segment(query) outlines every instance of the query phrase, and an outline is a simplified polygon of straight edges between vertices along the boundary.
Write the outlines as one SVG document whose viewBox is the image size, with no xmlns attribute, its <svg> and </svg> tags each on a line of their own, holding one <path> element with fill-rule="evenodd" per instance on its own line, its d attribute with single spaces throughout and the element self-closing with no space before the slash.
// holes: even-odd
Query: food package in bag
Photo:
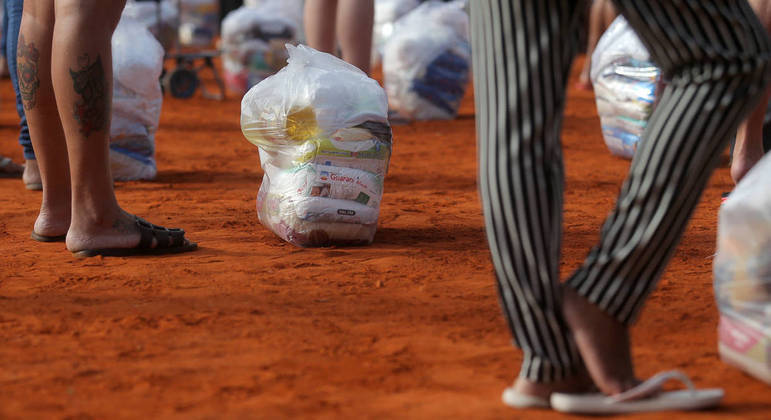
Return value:
<svg viewBox="0 0 771 420">
<path fill-rule="evenodd" d="M 222 44 L 224 77 L 227 88 L 243 95 L 248 89 L 279 70 L 285 65 L 287 57 L 284 44 L 296 42 L 299 29 L 302 25 L 302 3 L 297 0 L 267 0 L 255 7 L 244 6 L 233 11 L 226 16 L 222 24 Z"/>
<path fill-rule="evenodd" d="M 632 158 L 644 131 L 655 104 L 660 71 L 650 60 L 648 52 L 623 16 L 618 16 L 599 40 L 591 59 L 591 76 L 604 139 L 607 146 L 612 154 L 626 158 Z"/>
<path fill-rule="evenodd" d="M 455 118 L 469 81 L 471 57 L 468 28 L 468 16 L 464 9 L 466 1 L 457 0 L 451 2 L 429 1 L 422 4 L 397 21 L 392 35 L 387 41 L 383 50 L 383 69 L 386 89 L 391 107 L 399 117 L 412 120 L 449 119 Z"/>
<path fill-rule="evenodd" d="M 155 146 L 155 134 L 158 127 L 162 103 L 162 95 L 159 80 L 163 64 L 164 50 L 154 36 L 140 23 L 129 17 L 123 16 L 112 37 L 113 87 L 112 116 L 110 134 L 110 158 L 113 178 L 117 180 L 148 180 L 156 177 Z"/>
<path fill-rule="evenodd" d="M 715 293 L 720 313 L 719 336 L 719 352 L 722 359 L 771 384 L 771 189 L 768 184 L 771 179 L 771 155 L 766 155 L 738 184 L 720 209 L 718 229 L 717 250 L 713 265 Z"/>
<path fill-rule="evenodd" d="M 299 246 L 318 246 L 372 243 L 375 234 L 383 192 L 383 182 L 387 171 L 392 149 L 391 131 L 387 117 L 387 99 L 380 85 L 357 68 L 333 56 L 301 45 L 297 47 L 287 44 L 288 64 L 276 74 L 267 78 L 249 90 L 242 100 L 241 113 L 241 128 L 247 140 L 258 146 L 264 177 L 257 196 L 257 208 L 260 221 L 281 238 Z"/>
</svg>

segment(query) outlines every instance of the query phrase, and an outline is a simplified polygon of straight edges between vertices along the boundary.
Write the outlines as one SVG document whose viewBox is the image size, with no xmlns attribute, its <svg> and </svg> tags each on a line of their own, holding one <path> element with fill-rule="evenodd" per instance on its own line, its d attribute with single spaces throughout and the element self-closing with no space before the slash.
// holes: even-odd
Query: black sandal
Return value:
<svg viewBox="0 0 771 420">
<path fill-rule="evenodd" d="M 197 244 L 189 241 L 184 237 L 185 233 L 184 229 L 171 229 L 152 224 L 137 216 L 134 216 L 136 225 L 139 230 L 141 237 L 139 243 L 134 248 L 113 248 L 82 250 L 72 254 L 77 257 L 91 257 L 99 255 L 106 256 L 117 256 L 121 257 L 143 255 L 159 255 L 180 253 L 192 251 L 197 249 Z M 157 243 L 153 246 L 154 238 Z"/>
</svg>

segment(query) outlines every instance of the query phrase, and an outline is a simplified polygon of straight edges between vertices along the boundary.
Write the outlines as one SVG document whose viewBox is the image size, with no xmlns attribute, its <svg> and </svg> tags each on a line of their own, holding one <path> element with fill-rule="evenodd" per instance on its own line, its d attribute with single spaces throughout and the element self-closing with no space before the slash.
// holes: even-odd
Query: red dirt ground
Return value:
<svg viewBox="0 0 771 420">
<path fill-rule="evenodd" d="M 258 222 L 254 201 L 261 177 L 257 149 L 243 139 L 239 126 L 239 100 L 234 96 L 224 102 L 166 99 L 157 140 L 159 175 L 157 181 L 118 183 L 117 194 L 125 208 L 158 223 L 184 227 L 200 246 L 199 252 L 171 257 L 74 259 L 62 244 L 41 244 L 28 239 L 41 194 L 25 190 L 19 180 L 0 181 L 0 418 L 562 418 L 550 411 L 515 411 L 502 406 L 499 393 L 514 379 L 521 356 L 512 346 L 498 305 L 477 193 L 473 101 L 469 94 L 457 120 L 394 127 L 395 148 L 375 244 L 362 248 L 299 249 L 278 239 Z M 716 352 L 717 313 L 713 299 L 711 266 L 720 193 L 732 188 L 726 167 L 714 176 L 676 255 L 633 332 L 636 362 L 641 376 L 676 367 L 689 373 L 700 386 L 723 386 L 728 394 L 722 409 L 706 413 L 665 415 L 680 418 L 767 419 L 771 412 L 771 388 L 720 362 Z M 576 268 L 594 241 L 619 188 L 629 162 L 610 156 L 602 141 L 591 92 L 570 92 L 564 135 L 567 176 L 563 273 Z M 0 115 L 0 153 L 20 159 L 10 82 L 0 81 L 2 108 Z M 660 413 L 639 418 L 662 418 Z"/>
</svg>

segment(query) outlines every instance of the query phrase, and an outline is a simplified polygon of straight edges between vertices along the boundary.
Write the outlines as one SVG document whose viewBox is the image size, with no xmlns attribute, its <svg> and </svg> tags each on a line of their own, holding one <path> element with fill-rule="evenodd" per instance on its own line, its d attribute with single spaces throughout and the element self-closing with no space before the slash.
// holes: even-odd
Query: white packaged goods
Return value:
<svg viewBox="0 0 771 420">
<path fill-rule="evenodd" d="M 721 316 L 719 331 L 719 353 L 724 360 L 771 384 L 771 189 L 768 184 L 771 179 L 771 155 L 766 155 L 739 183 L 721 207 L 719 218 L 717 252 L 713 265 L 715 293 Z"/>
<path fill-rule="evenodd" d="M 415 8 L 420 4 L 420 0 L 375 0 L 374 9 L 373 41 L 372 56 L 372 66 L 377 65 L 381 61 L 384 45 L 394 32 L 394 27 L 397 20 Z"/>
<path fill-rule="evenodd" d="M 625 19 L 620 15 L 613 22 L 600 39 L 592 56 L 591 74 L 599 116 L 605 141 L 612 154 L 627 158 L 632 158 L 654 107 L 660 71 L 650 60 L 649 54 Z"/>
<path fill-rule="evenodd" d="M 393 34 L 385 45 L 383 53 L 383 68 L 386 90 L 392 110 L 396 111 L 400 117 L 413 120 L 444 119 L 451 119 L 455 117 L 469 80 L 470 66 L 470 48 L 468 30 L 468 16 L 464 9 L 465 1 L 442 2 L 430 1 L 424 3 L 397 21 Z"/>
<path fill-rule="evenodd" d="M 219 4 L 218 0 L 179 0 L 180 10 L 179 9 L 180 16 L 179 39 L 181 44 L 186 46 L 207 47 L 213 43 L 215 37 L 219 35 Z"/>
<path fill-rule="evenodd" d="M 258 146 L 264 175 L 257 199 L 257 210 L 261 222 L 284 240 L 299 246 L 325 246 L 335 244 L 369 244 L 374 239 L 383 191 L 383 182 L 388 166 L 392 149 L 391 132 L 387 117 L 387 98 L 379 84 L 355 67 L 335 57 L 304 46 L 286 45 L 289 57 L 287 66 L 250 89 L 241 102 L 241 128 L 247 140 Z"/>
<path fill-rule="evenodd" d="M 171 49 L 178 35 L 179 10 L 172 0 L 161 0 L 160 5 L 156 2 L 138 2 L 134 0 L 129 0 L 124 8 L 123 15 L 132 18 L 137 21 L 150 31 L 155 36 L 166 50 Z"/>
<path fill-rule="evenodd" d="M 158 40 L 142 25 L 133 19 L 123 16 L 113 35 L 112 44 L 113 77 L 114 81 L 110 137 L 110 154 L 113 179 L 121 180 L 153 179 L 156 175 L 155 148 L 155 133 L 158 127 L 162 103 L 162 94 L 159 81 L 163 63 L 164 51 Z"/>
<path fill-rule="evenodd" d="M 282 68 L 286 63 L 287 56 L 284 44 L 298 41 L 297 35 L 302 24 L 302 2 L 297 0 L 266 0 L 256 7 L 241 7 L 228 14 L 222 24 L 222 40 L 224 76 L 225 82 L 229 89 L 243 94 L 251 87 Z"/>
</svg>

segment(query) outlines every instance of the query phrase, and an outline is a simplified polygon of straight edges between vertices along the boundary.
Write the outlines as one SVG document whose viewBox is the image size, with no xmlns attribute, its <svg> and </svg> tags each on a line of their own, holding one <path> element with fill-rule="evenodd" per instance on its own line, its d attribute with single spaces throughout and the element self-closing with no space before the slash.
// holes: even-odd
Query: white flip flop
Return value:
<svg viewBox="0 0 771 420">
<path fill-rule="evenodd" d="M 517 391 L 512 387 L 507 387 L 502 394 L 502 400 L 504 404 L 510 407 L 519 409 L 538 408 L 548 409 L 550 406 L 548 399 L 540 397 L 524 394 Z"/>
<path fill-rule="evenodd" d="M 697 410 L 711 408 L 719 405 L 724 395 L 724 391 L 718 388 L 697 390 L 689 378 L 683 373 L 679 371 L 666 371 L 655 375 L 639 385 L 623 393 L 613 396 L 608 396 L 600 393 L 588 394 L 574 394 L 554 393 L 551 397 L 551 407 L 557 411 L 576 414 L 606 415 L 663 411 L 674 411 Z M 687 386 L 687 390 L 669 391 L 662 391 L 661 386 L 666 382 L 673 379 L 678 380 Z"/>
</svg>

